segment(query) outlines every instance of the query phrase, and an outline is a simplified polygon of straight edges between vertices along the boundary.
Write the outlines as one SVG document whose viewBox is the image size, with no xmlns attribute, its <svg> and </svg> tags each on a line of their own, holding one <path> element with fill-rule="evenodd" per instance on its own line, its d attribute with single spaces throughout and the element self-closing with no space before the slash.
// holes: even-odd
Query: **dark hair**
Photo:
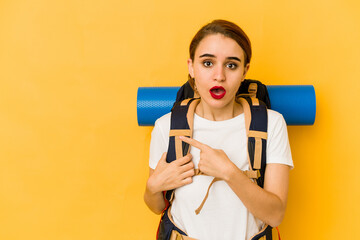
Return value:
<svg viewBox="0 0 360 240">
<path fill-rule="evenodd" d="M 245 61 L 244 62 L 244 67 L 250 62 L 252 54 L 251 43 L 248 37 L 244 31 L 237 25 L 229 21 L 223 20 L 215 20 L 207 24 L 200 29 L 196 34 L 192 40 L 190 44 L 189 50 L 190 58 L 194 61 L 195 52 L 198 46 L 202 39 L 209 35 L 216 34 L 221 34 L 232 39 L 237 42 L 244 52 Z M 189 82 L 192 87 L 194 86 L 194 81 L 189 74 Z"/>
</svg>

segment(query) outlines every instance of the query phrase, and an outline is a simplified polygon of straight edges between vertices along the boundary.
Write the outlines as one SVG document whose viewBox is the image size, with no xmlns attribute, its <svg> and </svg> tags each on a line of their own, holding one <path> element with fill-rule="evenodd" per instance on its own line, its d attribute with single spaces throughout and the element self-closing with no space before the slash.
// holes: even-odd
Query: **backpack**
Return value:
<svg viewBox="0 0 360 240">
<path fill-rule="evenodd" d="M 267 119 L 267 108 L 271 107 L 268 93 L 265 85 L 258 81 L 245 79 L 242 83 L 237 93 L 237 99 L 244 108 L 245 120 L 245 125 L 248 138 L 248 152 L 249 170 L 243 172 L 250 178 L 254 179 L 257 184 L 263 188 L 266 163 Z M 171 111 L 171 120 L 169 138 L 169 145 L 166 160 L 169 163 L 179 158 L 184 156 L 190 152 L 190 145 L 180 140 L 178 136 L 186 136 L 192 138 L 192 132 L 194 112 L 197 105 L 201 100 L 198 98 L 194 98 L 194 93 L 189 83 L 187 81 L 179 90 L 174 104 Z M 157 240 L 164 240 L 181 239 L 188 240 L 194 239 L 189 236 L 175 224 L 170 213 L 171 205 L 174 195 L 174 190 L 164 191 L 164 197 L 166 205 L 161 218 L 157 234 Z M 266 224 L 258 233 L 252 236 L 251 240 L 256 240 L 261 239 L 272 240 L 272 227 Z M 211 185 L 218 180 L 214 178 L 209 187 L 206 195 L 200 207 L 196 210 L 196 214 L 199 214 L 206 200 Z M 203 174 L 198 169 L 195 169 L 195 175 Z"/>
</svg>

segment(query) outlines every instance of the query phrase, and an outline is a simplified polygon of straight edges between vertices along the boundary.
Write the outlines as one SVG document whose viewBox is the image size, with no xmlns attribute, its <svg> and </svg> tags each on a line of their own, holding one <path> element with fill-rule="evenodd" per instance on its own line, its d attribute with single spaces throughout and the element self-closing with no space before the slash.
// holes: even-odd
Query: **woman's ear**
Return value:
<svg viewBox="0 0 360 240">
<path fill-rule="evenodd" d="M 187 61 L 188 65 L 188 70 L 191 77 L 192 78 L 194 78 L 194 75 L 193 62 L 191 58 L 190 57 Z"/>
<path fill-rule="evenodd" d="M 250 67 L 250 64 L 249 63 L 245 65 L 247 66 L 244 67 L 244 71 L 242 81 L 244 80 L 248 71 Z"/>
<path fill-rule="evenodd" d="M 250 66 L 249 62 L 248 65 L 247 63 L 244 69 L 244 75 L 246 75 L 250 67 Z"/>
</svg>

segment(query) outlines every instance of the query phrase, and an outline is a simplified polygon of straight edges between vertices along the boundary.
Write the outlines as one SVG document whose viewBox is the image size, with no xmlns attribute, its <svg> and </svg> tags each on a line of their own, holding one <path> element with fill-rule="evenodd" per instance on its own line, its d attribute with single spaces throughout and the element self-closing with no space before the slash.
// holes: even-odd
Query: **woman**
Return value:
<svg viewBox="0 0 360 240">
<path fill-rule="evenodd" d="M 247 157 L 247 139 L 242 105 L 236 101 L 236 93 L 248 70 L 251 58 L 251 47 L 249 39 L 243 31 L 235 24 L 224 20 L 216 20 L 202 27 L 190 43 L 190 57 L 188 61 L 189 75 L 189 80 L 194 90 L 200 97 L 200 101 L 195 110 L 193 132 L 193 138 L 180 137 L 182 141 L 189 143 L 192 147 L 189 154 L 171 163 L 165 162 L 168 145 L 170 122 L 170 113 L 158 119 L 153 130 L 150 148 L 150 174 L 146 187 L 144 198 L 147 205 L 155 213 L 160 214 L 165 207 L 165 203 L 162 192 L 172 189 L 176 189 L 171 211 L 174 223 L 191 237 L 197 239 L 248 239 L 260 230 L 265 223 L 274 227 L 279 225 L 283 219 L 286 207 L 289 177 L 289 170 L 293 165 L 287 133 L 286 125 L 282 115 L 272 110 L 268 110 L 267 162 L 265 175 L 264 188 L 258 186 L 242 172 L 249 169 Z M 194 211 L 203 200 L 209 185 L 215 177 L 221 180 L 214 183 L 204 206 L 198 216 Z M 194 171 L 197 167 L 204 175 L 194 176 Z"/>
</svg>

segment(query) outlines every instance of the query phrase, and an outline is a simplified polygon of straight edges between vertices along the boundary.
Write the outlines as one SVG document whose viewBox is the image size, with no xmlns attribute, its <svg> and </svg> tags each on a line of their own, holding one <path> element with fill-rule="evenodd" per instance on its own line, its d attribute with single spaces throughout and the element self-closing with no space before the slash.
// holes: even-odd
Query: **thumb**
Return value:
<svg viewBox="0 0 360 240">
<path fill-rule="evenodd" d="M 161 157 L 156 166 L 156 169 L 161 169 L 165 167 L 167 163 L 166 160 L 167 152 L 164 152 Z"/>
<path fill-rule="evenodd" d="M 164 152 L 161 157 L 160 162 L 165 163 L 166 163 L 167 152 Z"/>
</svg>

